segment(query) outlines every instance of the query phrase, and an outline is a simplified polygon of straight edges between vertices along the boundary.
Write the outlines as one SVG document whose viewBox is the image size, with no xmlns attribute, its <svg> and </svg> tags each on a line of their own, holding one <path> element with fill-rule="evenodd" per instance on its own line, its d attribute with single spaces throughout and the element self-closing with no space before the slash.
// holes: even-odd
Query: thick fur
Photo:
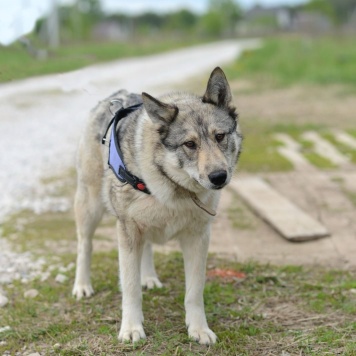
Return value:
<svg viewBox="0 0 356 356">
<path fill-rule="evenodd" d="M 117 232 L 119 248 L 119 270 L 122 293 L 122 319 L 119 337 L 121 341 L 137 341 L 144 337 L 141 286 L 149 288 L 162 286 L 155 271 L 151 243 L 163 243 L 172 239 L 178 239 L 183 252 L 186 283 L 185 308 L 189 336 L 203 344 L 210 344 L 216 342 L 216 336 L 209 328 L 205 316 L 203 296 L 206 264 L 210 234 L 211 216 L 194 204 L 189 194 L 195 193 L 203 204 L 213 209 L 217 208 L 221 188 L 229 182 L 234 171 L 241 148 L 241 136 L 229 86 L 221 68 L 216 68 L 211 74 L 205 94 L 201 97 L 186 93 L 171 93 L 157 99 L 145 93 L 141 96 L 121 90 L 100 103 L 92 112 L 80 142 L 77 167 L 78 175 L 78 184 L 75 200 L 75 215 L 77 227 L 78 245 L 77 266 L 73 294 L 78 299 L 91 296 L 93 292 L 90 279 L 90 267 L 93 235 L 106 207 L 117 219 Z M 108 147 L 101 144 L 101 139 L 111 118 L 109 108 L 111 99 L 118 100 L 116 109 L 143 102 L 143 106 L 120 122 L 117 131 L 126 166 L 130 172 L 144 180 L 152 195 L 134 190 L 130 185 L 121 183 L 108 167 Z M 215 172 L 226 172 L 226 181 L 218 184 L 212 182 L 211 174 Z"/>
</svg>

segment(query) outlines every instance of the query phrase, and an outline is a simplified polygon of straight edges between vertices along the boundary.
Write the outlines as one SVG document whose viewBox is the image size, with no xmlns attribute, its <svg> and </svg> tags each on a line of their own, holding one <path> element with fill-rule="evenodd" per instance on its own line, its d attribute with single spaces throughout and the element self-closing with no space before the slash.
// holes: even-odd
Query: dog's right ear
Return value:
<svg viewBox="0 0 356 356">
<path fill-rule="evenodd" d="M 178 114 L 178 108 L 175 106 L 163 103 L 150 95 L 144 92 L 142 94 L 142 98 L 144 106 L 148 114 L 152 121 L 162 124 L 170 124 Z"/>
</svg>

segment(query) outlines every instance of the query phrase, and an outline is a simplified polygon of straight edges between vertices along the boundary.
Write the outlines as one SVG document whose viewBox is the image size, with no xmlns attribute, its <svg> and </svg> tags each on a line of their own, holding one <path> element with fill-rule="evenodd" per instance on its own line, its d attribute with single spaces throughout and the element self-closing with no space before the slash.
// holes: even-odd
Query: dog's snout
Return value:
<svg viewBox="0 0 356 356">
<path fill-rule="evenodd" d="M 219 171 L 215 171 L 208 175 L 210 182 L 217 186 L 220 186 L 226 182 L 227 176 L 227 172 L 224 170 L 217 170 Z"/>
</svg>

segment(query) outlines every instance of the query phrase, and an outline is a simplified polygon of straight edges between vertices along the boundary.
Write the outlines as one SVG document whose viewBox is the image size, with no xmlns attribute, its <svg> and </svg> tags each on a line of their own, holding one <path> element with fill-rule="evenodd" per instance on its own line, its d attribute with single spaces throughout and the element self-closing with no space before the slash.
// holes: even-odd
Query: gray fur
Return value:
<svg viewBox="0 0 356 356">
<path fill-rule="evenodd" d="M 229 86 L 221 68 L 216 68 L 211 74 L 205 94 L 201 97 L 187 93 L 177 92 L 164 95 L 157 99 L 146 93 L 139 95 L 120 90 L 101 102 L 92 110 L 88 124 L 83 133 L 78 152 L 78 185 L 75 200 L 75 210 L 78 240 L 77 270 L 73 293 L 78 299 L 93 294 L 90 278 L 91 240 L 97 225 L 100 221 L 105 207 L 117 218 L 117 228 L 119 245 L 120 279 L 123 292 L 123 312 L 119 339 L 136 341 L 145 337 L 142 325 L 141 295 L 140 282 L 149 288 L 162 286 L 155 272 L 152 256 L 151 242 L 162 243 L 174 238 L 180 242 L 184 256 L 187 288 L 185 297 L 186 319 L 189 335 L 202 343 L 215 343 L 216 337 L 206 323 L 202 293 L 205 277 L 205 266 L 208 248 L 210 225 L 213 218 L 193 203 L 192 194 L 212 211 L 217 208 L 221 188 L 229 182 L 233 174 L 241 148 L 241 136 Z M 152 194 L 148 195 L 133 189 L 130 185 L 119 182 L 107 165 L 108 157 L 108 144 L 101 146 L 101 139 L 112 116 L 109 110 L 111 100 L 115 100 L 113 110 L 143 102 L 143 106 L 119 122 L 117 132 L 126 167 L 133 174 L 143 179 Z M 226 172 L 226 181 L 217 186 L 208 178 L 213 172 Z M 217 134 L 224 138 L 218 142 Z"/>
</svg>

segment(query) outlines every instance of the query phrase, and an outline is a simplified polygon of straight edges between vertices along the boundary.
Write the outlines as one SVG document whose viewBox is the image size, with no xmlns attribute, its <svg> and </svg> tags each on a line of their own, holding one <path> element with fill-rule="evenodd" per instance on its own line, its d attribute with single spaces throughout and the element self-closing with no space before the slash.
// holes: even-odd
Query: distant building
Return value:
<svg viewBox="0 0 356 356">
<path fill-rule="evenodd" d="M 310 32 L 315 32 L 320 33 L 329 31 L 333 26 L 332 22 L 328 17 L 323 14 L 317 12 L 301 11 L 297 11 L 293 18 L 293 30 L 297 31 Z"/>
<path fill-rule="evenodd" d="M 95 25 L 92 31 L 92 36 L 97 40 L 118 41 L 127 40 L 129 36 L 129 28 L 125 25 L 120 24 L 120 22 L 116 20 L 105 20 Z"/>
<path fill-rule="evenodd" d="M 238 23 L 238 33 L 243 35 L 260 34 L 268 34 L 277 32 L 292 31 L 303 32 L 301 31 L 316 32 L 324 32 L 332 28 L 332 24 L 328 17 L 320 13 L 303 11 L 284 6 L 272 7 L 265 7 L 257 5 L 246 12 L 243 20 Z"/>
</svg>

